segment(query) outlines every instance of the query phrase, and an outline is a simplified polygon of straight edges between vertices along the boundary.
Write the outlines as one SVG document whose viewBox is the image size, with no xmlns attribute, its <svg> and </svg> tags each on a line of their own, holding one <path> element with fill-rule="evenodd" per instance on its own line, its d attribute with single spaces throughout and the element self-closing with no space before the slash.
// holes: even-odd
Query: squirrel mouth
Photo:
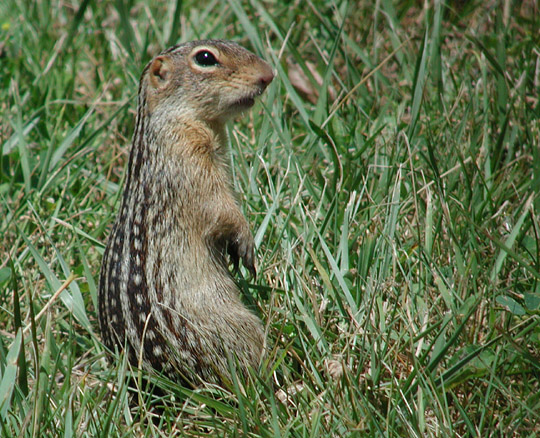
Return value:
<svg viewBox="0 0 540 438">
<path fill-rule="evenodd" d="M 245 96 L 233 102 L 233 106 L 237 108 L 249 108 L 253 106 L 255 102 L 255 98 L 251 96 Z"/>
<path fill-rule="evenodd" d="M 262 94 L 264 89 L 257 89 L 253 90 L 246 91 L 244 95 L 233 101 L 232 106 L 233 107 L 240 110 L 247 109 L 251 108 L 255 103 L 255 99 Z"/>
</svg>

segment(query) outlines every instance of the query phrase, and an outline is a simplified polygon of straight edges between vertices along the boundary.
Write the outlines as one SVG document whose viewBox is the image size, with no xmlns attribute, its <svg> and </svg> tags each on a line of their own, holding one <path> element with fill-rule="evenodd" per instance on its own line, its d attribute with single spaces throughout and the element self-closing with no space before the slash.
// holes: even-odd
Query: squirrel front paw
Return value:
<svg viewBox="0 0 540 438">
<path fill-rule="evenodd" d="M 227 251 L 233 264 L 235 271 L 237 271 L 239 266 L 239 260 L 242 259 L 243 264 L 254 279 L 256 277 L 255 258 L 255 242 L 249 230 L 244 230 L 233 235 L 228 242 Z"/>
</svg>

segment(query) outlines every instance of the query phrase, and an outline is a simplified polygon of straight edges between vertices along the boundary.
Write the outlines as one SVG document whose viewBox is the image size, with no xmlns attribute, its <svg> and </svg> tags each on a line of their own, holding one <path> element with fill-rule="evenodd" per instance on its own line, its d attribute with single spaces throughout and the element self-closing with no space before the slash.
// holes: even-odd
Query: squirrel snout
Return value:
<svg viewBox="0 0 540 438">
<path fill-rule="evenodd" d="M 269 68 L 268 70 L 261 74 L 259 78 L 258 83 L 262 90 L 263 91 L 265 90 L 267 86 L 271 83 L 274 77 L 274 75 L 273 71 Z"/>
</svg>

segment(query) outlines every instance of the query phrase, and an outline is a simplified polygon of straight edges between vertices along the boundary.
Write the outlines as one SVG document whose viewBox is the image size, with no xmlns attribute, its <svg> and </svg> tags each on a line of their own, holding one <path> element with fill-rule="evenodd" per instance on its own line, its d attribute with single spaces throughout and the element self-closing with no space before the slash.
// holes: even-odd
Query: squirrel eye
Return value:
<svg viewBox="0 0 540 438">
<path fill-rule="evenodd" d="M 195 54 L 194 58 L 197 64 L 204 67 L 214 66 L 218 64 L 218 62 L 214 55 L 209 51 L 207 50 L 201 50 Z"/>
</svg>

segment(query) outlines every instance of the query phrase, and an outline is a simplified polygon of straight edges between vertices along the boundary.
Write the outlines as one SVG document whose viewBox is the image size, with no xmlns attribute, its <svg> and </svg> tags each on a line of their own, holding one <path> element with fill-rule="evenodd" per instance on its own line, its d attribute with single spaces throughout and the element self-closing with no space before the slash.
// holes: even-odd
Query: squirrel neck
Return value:
<svg viewBox="0 0 540 438">
<path fill-rule="evenodd" d="M 147 125 L 143 131 L 137 132 L 144 136 L 143 142 L 151 148 L 151 152 L 160 155 L 164 158 L 177 159 L 184 157 L 192 159 L 211 160 L 219 156 L 226 154 L 228 138 L 224 121 L 209 121 L 198 118 L 189 113 L 169 114 L 147 113 L 146 120 Z"/>
<path fill-rule="evenodd" d="M 147 95 L 147 84 L 142 79 L 139 86 L 139 91 L 136 124 L 132 145 L 129 170 L 143 158 L 158 157 L 165 159 L 197 158 L 209 161 L 217 158 L 221 161 L 226 157 L 228 138 L 225 125 L 226 120 L 205 120 L 200 114 L 196 114 L 188 109 L 169 107 L 162 105 L 152 110 Z"/>
<path fill-rule="evenodd" d="M 230 178 L 227 151 L 228 136 L 223 121 L 206 121 L 183 115 L 149 113 L 144 107 L 139 108 L 129 161 L 124 197 L 124 203 L 129 203 L 128 199 L 134 196 L 141 200 L 152 193 L 158 196 L 183 198 L 187 195 L 197 197 L 207 190 L 206 186 L 216 184 L 227 185 Z M 146 195 L 141 197 L 141 190 L 145 191 Z"/>
</svg>

